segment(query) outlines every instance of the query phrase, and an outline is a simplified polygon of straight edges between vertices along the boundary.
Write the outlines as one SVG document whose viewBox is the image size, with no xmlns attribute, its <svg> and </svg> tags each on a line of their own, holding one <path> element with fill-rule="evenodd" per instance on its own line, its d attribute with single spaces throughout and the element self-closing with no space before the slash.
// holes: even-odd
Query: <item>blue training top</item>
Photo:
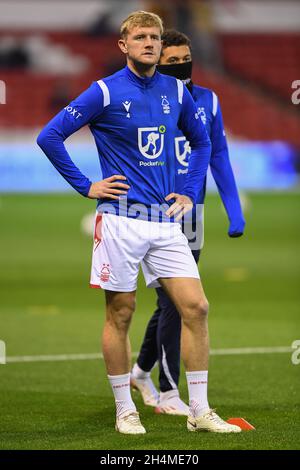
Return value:
<svg viewBox="0 0 300 470">
<path fill-rule="evenodd" d="M 193 98 L 181 81 L 173 77 L 163 75 L 156 71 L 152 77 L 143 78 L 136 75 L 127 66 L 116 73 L 94 83 L 48 123 L 38 136 L 37 143 L 63 177 L 82 195 L 87 196 L 92 183 L 74 164 L 64 145 L 64 140 L 88 123 L 94 137 L 104 178 L 117 174 L 124 175 L 130 187 L 126 197 L 120 196 L 124 201 L 122 212 L 120 210 L 119 201 L 103 199 L 97 200 L 101 210 L 130 217 L 139 217 L 147 220 L 157 210 L 158 206 L 165 206 L 164 210 L 155 215 L 158 221 L 171 221 L 165 214 L 166 205 L 165 196 L 175 191 L 176 159 L 174 152 L 174 141 L 179 129 L 189 141 L 191 150 L 189 161 L 189 168 L 181 193 L 190 197 L 195 204 L 199 199 L 199 194 L 204 185 L 211 149 L 211 145 L 205 127 L 200 119 Z M 143 208 L 138 211 L 132 210 L 132 204 L 143 204 Z"/>
</svg>

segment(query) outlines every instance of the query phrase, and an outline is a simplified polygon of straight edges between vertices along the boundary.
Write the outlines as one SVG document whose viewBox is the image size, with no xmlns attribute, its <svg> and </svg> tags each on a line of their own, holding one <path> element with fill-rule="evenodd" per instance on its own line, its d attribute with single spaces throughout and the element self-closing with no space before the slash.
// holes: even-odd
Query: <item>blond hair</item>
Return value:
<svg viewBox="0 0 300 470">
<path fill-rule="evenodd" d="M 143 27 L 158 27 L 160 30 L 160 34 L 164 33 L 163 32 L 163 23 L 161 18 L 157 15 L 155 13 L 143 11 L 135 11 L 128 16 L 121 24 L 120 32 L 121 38 L 125 38 L 129 32 L 129 31 L 138 26 Z"/>
</svg>

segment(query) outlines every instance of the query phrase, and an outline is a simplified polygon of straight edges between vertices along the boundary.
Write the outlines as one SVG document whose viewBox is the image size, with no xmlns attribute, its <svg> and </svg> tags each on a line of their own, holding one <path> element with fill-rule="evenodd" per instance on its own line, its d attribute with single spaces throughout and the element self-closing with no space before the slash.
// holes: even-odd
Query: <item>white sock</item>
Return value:
<svg viewBox="0 0 300 470">
<path fill-rule="evenodd" d="M 195 371 L 191 372 L 186 372 L 189 396 L 189 401 L 190 411 L 194 417 L 200 416 L 206 413 L 210 409 L 207 398 L 207 391 L 208 371 Z"/>
<path fill-rule="evenodd" d="M 132 401 L 130 389 L 130 373 L 126 374 L 120 375 L 107 375 L 110 382 L 114 396 L 116 405 L 116 411 L 118 417 L 125 412 L 131 410 L 136 412 L 136 408 L 134 402 Z"/>
<path fill-rule="evenodd" d="M 135 379 L 139 379 L 142 380 L 146 379 L 150 377 L 150 372 L 147 372 L 143 370 L 139 367 L 137 363 L 135 363 L 132 369 L 132 375 L 133 375 Z"/>
</svg>

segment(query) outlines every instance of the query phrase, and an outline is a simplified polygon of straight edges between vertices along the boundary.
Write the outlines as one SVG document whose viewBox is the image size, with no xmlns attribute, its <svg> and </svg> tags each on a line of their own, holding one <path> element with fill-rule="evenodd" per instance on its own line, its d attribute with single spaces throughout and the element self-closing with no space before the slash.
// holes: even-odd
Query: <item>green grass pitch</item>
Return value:
<svg viewBox="0 0 300 470">
<path fill-rule="evenodd" d="M 0 449 L 291 449 L 300 449 L 300 365 L 292 365 L 290 353 L 212 356 L 210 361 L 209 402 L 223 417 L 242 416 L 256 427 L 256 431 L 233 435 L 197 434 L 186 431 L 185 417 L 156 416 L 151 409 L 144 406 L 139 395 L 133 395 L 148 433 L 143 436 L 124 436 L 114 432 L 114 405 L 110 388 L 106 378 L 103 360 L 13 363 L 0 366 Z M 91 240 L 80 231 L 80 223 L 83 215 L 94 210 L 94 203 L 76 195 L 20 195 L 0 195 L 0 339 L 6 342 L 8 356 L 92 353 L 100 351 L 100 335 L 104 312 L 103 292 L 88 287 L 91 252 Z M 201 275 L 210 304 L 210 332 L 212 349 L 227 348 L 291 346 L 293 340 L 300 339 L 299 238 L 300 224 L 299 211 L 300 195 L 296 193 L 248 194 L 247 228 L 245 236 L 239 239 L 228 239 L 226 219 L 217 196 L 209 194 L 206 205 L 205 246 L 200 263 Z M 132 350 L 138 352 L 146 324 L 155 306 L 154 291 L 146 289 L 140 277 L 136 310 L 131 328 Z M 182 398 L 188 399 L 183 367 L 180 388 Z M 157 384 L 157 370 L 153 376 Z"/>
</svg>

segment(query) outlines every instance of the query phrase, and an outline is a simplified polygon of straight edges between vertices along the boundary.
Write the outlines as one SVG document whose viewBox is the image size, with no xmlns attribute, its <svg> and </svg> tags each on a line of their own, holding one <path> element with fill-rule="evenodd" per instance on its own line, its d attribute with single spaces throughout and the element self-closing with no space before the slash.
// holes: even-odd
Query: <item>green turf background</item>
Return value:
<svg viewBox="0 0 300 470">
<path fill-rule="evenodd" d="M 0 449 L 287 449 L 300 448 L 300 365 L 292 365 L 290 353 L 259 355 L 211 356 L 209 388 L 210 403 L 223 417 L 244 416 L 256 427 L 256 431 L 229 436 L 187 433 L 184 417 L 154 416 L 152 409 L 143 406 L 140 396 L 134 395 L 143 423 L 149 432 L 144 436 L 123 436 L 114 432 L 114 406 L 102 360 L 15 364 L 0 365 Z M 94 202 L 75 195 L 20 195 L 0 195 L 0 339 L 6 342 L 8 356 L 99 352 L 99 340 L 104 311 L 103 292 L 88 288 L 92 241 L 79 230 L 82 216 L 94 210 Z M 300 314 L 299 212 L 300 194 L 296 193 L 248 194 L 247 227 L 245 237 L 231 240 L 227 235 L 227 222 L 217 195 L 207 197 L 205 227 L 205 247 L 200 264 L 201 275 L 210 304 L 210 331 L 212 348 L 228 348 L 266 346 L 290 346 L 295 339 L 300 339 Z M 132 349 L 138 351 L 146 323 L 155 305 L 154 291 L 144 287 L 144 281 L 140 277 L 136 313 L 131 327 Z M 185 378 L 183 373 L 179 388 L 183 398 L 187 398 Z"/>
</svg>

